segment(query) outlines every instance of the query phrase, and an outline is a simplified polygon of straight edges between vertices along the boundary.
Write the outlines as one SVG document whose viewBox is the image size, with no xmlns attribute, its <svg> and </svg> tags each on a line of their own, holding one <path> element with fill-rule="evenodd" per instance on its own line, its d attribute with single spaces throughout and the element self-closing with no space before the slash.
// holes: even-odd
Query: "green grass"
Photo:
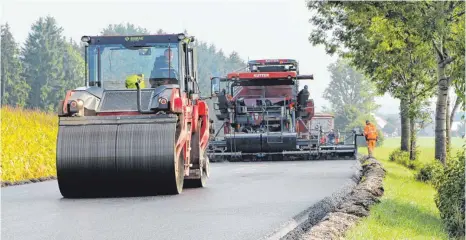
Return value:
<svg viewBox="0 0 466 240">
<path fill-rule="evenodd" d="M 372 207 L 370 216 L 361 220 L 357 225 L 348 231 L 345 239 L 444 239 L 448 239 L 448 235 L 444 228 L 437 208 L 434 201 L 435 191 L 432 186 L 415 180 L 414 175 L 416 172 L 396 163 L 387 161 L 390 152 L 399 147 L 400 143 L 400 138 L 386 138 L 383 146 L 375 149 L 375 156 L 383 165 L 387 172 L 384 182 L 384 187 L 385 191 L 380 203 Z M 419 160 L 424 163 L 430 161 L 434 161 L 434 138 L 418 138 L 418 144 L 420 153 Z M 452 141 L 452 146 L 455 151 L 461 147 L 464 140 L 455 137 Z M 367 154 L 367 148 L 361 148 L 359 153 Z"/>
<path fill-rule="evenodd" d="M 433 150 L 434 150 L 435 145 L 435 141 L 434 137 L 418 137 L 417 140 L 417 146 L 421 148 L 429 148 Z M 396 148 L 400 146 L 400 137 L 396 137 L 392 138 L 385 138 L 383 148 Z M 465 142 L 465 140 L 458 137 L 454 137 L 456 138 L 452 138 L 452 147 L 455 148 L 460 148 Z"/>
<path fill-rule="evenodd" d="M 426 163 L 434 161 L 435 149 L 435 139 L 432 137 L 418 137 L 417 142 L 417 146 L 420 154 L 418 158 L 421 163 Z M 400 147 L 400 140 L 399 136 L 394 138 L 386 138 L 382 147 L 376 148 L 375 152 L 375 156 L 381 158 L 386 158 L 388 161 L 388 156 L 390 152 Z M 460 150 L 465 143 L 465 140 L 458 137 L 454 137 L 456 138 L 452 138 L 452 145 L 451 143 L 452 150 L 452 154 L 455 155 L 458 150 Z M 368 153 L 366 149 L 363 149 L 364 153 Z"/>
</svg>

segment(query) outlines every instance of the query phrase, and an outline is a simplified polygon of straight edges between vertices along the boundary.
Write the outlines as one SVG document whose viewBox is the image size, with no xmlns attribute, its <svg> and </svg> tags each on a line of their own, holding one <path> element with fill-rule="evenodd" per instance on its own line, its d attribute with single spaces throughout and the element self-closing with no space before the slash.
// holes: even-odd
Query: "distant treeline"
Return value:
<svg viewBox="0 0 466 240">
<path fill-rule="evenodd" d="M 1 94 L 2 105 L 6 105 L 40 109 L 40 110 L 55 112 L 59 101 L 64 97 L 66 90 L 75 88 L 84 85 L 85 78 L 84 59 L 84 46 L 77 42 L 63 35 L 63 28 L 59 26 L 55 18 L 49 16 L 40 18 L 32 24 L 28 37 L 22 45 L 16 42 L 10 31 L 9 23 L 1 26 Z M 202 94 L 206 95 L 210 86 L 209 80 L 211 76 L 217 76 L 244 67 L 245 63 L 235 51 L 227 55 L 213 44 L 209 45 L 205 42 L 199 40 L 195 42 L 198 52 L 199 83 Z M 100 35 L 121 35 L 158 34 L 165 33 L 164 29 L 159 29 L 156 33 L 152 33 L 147 29 L 128 23 L 124 24 L 120 23 L 110 25 L 102 29 Z"/>
</svg>

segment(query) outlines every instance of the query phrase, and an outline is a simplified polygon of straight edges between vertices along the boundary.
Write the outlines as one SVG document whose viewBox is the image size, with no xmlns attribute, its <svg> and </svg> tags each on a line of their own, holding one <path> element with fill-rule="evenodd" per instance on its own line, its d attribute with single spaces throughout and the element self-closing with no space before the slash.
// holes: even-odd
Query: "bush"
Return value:
<svg viewBox="0 0 466 240">
<path fill-rule="evenodd" d="M 1 146 L 1 154 L 2 160 L 1 164 L 2 174 L 2 181 L 9 181 L 13 182 L 27 179 L 54 176 L 56 176 L 55 159 L 58 119 L 56 115 L 30 110 L 24 110 L 20 108 L 2 107 L 1 112 L 2 121 L 1 126 L 1 133 L 2 137 Z"/>
<path fill-rule="evenodd" d="M 401 151 L 400 149 L 397 149 L 393 151 L 389 154 L 389 161 L 396 162 L 400 159 L 405 157 L 406 154 L 409 159 L 409 153 L 405 151 Z"/>
<path fill-rule="evenodd" d="M 409 157 L 409 152 L 405 151 L 402 151 L 399 149 L 392 151 L 389 156 L 389 161 L 395 162 L 411 169 L 416 169 L 419 167 L 419 163 L 417 159 L 413 160 L 410 160 Z"/>
<path fill-rule="evenodd" d="M 423 182 L 427 182 L 434 183 L 443 173 L 443 166 L 439 161 L 435 160 L 434 161 L 427 164 L 425 164 L 419 167 L 419 171 L 417 172 L 415 176 L 416 180 Z"/>
<path fill-rule="evenodd" d="M 465 196 L 464 192 L 465 186 L 465 162 L 464 151 L 455 158 L 449 159 L 445 168 L 444 173 L 439 176 L 438 180 L 435 181 L 434 186 L 437 190 L 437 193 L 435 197 L 435 201 L 440 213 L 440 215 L 451 237 L 456 237 L 464 239 L 465 225 Z"/>
</svg>

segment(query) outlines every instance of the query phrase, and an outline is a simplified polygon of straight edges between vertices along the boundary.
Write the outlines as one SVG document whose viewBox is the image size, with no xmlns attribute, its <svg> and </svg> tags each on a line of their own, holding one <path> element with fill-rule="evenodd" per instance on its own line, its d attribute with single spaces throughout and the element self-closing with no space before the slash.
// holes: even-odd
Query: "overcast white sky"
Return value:
<svg viewBox="0 0 466 240">
<path fill-rule="evenodd" d="M 300 63 L 300 73 L 305 74 L 314 74 L 315 80 L 306 82 L 309 86 L 310 92 L 319 110 L 322 105 L 328 105 L 327 101 L 322 98 L 322 94 L 330 81 L 330 76 L 326 67 L 337 59 L 326 54 L 322 46 L 313 47 L 308 40 L 312 25 L 309 22 L 311 15 L 307 8 L 304 0 L 233 0 L 202 1 L 194 0 L 189 1 L 171 0 L 119 1 L 101 0 L 97 1 L 87 0 L 28 1 L 2 0 L 1 17 L 2 24 L 8 21 L 15 39 L 21 43 L 26 39 L 30 30 L 31 24 L 41 17 L 49 15 L 55 17 L 59 25 L 64 28 L 64 34 L 78 41 L 82 35 L 96 35 L 109 24 L 130 22 L 154 32 L 161 28 L 168 32 L 178 33 L 186 29 L 200 40 L 213 43 L 227 54 L 234 50 L 238 52 L 243 59 L 278 58 L 290 58 L 297 59 Z M 377 100 L 382 106 L 380 111 L 387 113 L 398 113 L 399 102 L 386 96 Z"/>
</svg>

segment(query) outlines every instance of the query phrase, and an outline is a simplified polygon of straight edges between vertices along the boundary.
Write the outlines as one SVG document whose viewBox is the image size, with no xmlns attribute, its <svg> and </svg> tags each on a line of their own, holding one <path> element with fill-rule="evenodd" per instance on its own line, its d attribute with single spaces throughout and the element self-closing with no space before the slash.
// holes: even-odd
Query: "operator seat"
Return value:
<svg viewBox="0 0 466 240">
<path fill-rule="evenodd" d="M 178 80 L 179 78 L 177 73 L 175 69 L 164 68 L 160 68 L 155 70 L 155 68 L 151 73 L 149 80 L 150 78 L 150 83 L 153 88 L 161 85 L 174 84 L 179 84 Z"/>
</svg>

